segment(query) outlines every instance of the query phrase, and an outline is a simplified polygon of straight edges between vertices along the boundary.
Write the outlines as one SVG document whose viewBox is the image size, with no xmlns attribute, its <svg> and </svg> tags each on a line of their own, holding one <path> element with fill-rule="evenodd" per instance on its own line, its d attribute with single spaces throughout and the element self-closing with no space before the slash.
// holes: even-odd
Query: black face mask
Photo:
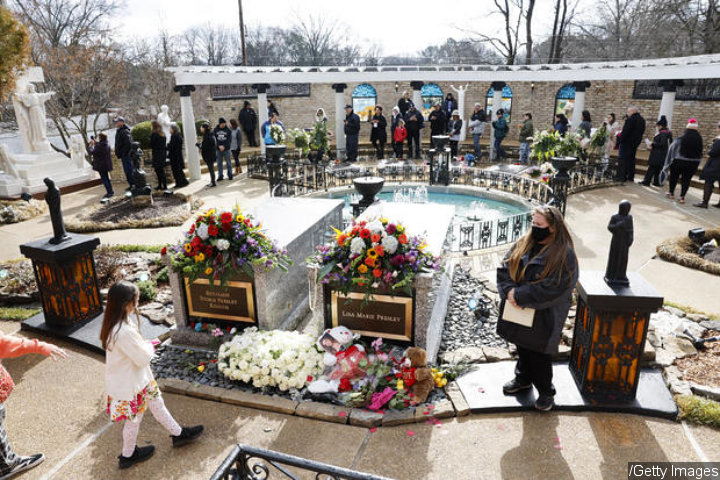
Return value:
<svg viewBox="0 0 720 480">
<path fill-rule="evenodd" d="M 549 227 L 544 227 L 544 228 L 536 226 L 532 226 L 532 230 L 531 235 L 534 241 L 537 243 L 541 242 L 547 238 L 551 234 Z"/>
</svg>

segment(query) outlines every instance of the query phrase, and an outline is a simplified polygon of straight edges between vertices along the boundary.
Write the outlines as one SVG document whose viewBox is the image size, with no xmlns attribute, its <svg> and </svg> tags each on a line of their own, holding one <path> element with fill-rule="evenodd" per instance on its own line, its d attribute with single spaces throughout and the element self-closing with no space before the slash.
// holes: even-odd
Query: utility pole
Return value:
<svg viewBox="0 0 720 480">
<path fill-rule="evenodd" d="M 245 26 L 243 18 L 242 0 L 238 0 L 239 17 L 239 21 L 241 40 L 242 58 L 242 62 L 243 66 L 247 66 L 247 57 L 245 39 Z"/>
</svg>

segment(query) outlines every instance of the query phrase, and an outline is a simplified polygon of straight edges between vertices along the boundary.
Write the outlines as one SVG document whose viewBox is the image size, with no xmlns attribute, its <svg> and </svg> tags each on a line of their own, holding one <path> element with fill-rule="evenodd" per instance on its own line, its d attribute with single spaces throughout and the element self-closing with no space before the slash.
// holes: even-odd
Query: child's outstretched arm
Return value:
<svg viewBox="0 0 720 480">
<path fill-rule="evenodd" d="M 34 353 L 49 356 L 54 360 L 61 358 L 67 358 L 67 353 L 61 348 L 53 344 L 40 341 L 36 339 L 28 339 L 11 335 L 0 334 L 0 358 L 13 358 L 28 354 Z"/>
</svg>

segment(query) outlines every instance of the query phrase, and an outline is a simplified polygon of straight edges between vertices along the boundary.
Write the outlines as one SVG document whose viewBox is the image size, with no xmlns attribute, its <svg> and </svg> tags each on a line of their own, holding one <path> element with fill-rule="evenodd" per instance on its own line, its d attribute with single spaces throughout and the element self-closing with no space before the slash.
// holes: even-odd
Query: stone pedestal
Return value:
<svg viewBox="0 0 720 480">
<path fill-rule="evenodd" d="M 96 176 L 91 167 L 87 162 L 78 163 L 60 153 L 53 151 L 44 152 L 15 154 L 9 154 L 10 160 L 13 164 L 17 176 L 4 174 L 0 178 L 0 197 L 13 197 L 25 193 L 34 194 L 45 191 L 47 187 L 43 182 L 44 177 L 52 177 L 58 187 L 63 187 L 93 180 Z"/>
<path fill-rule="evenodd" d="M 570 369 L 581 393 L 589 397 L 601 399 L 605 402 L 628 402 L 634 399 L 637 391 L 640 372 L 640 362 L 646 339 L 650 315 L 662 307 L 663 298 L 639 273 L 629 273 L 630 286 L 624 287 L 609 287 L 604 280 L 604 272 L 594 271 L 581 271 L 577 286 L 578 301 L 570 363 Z"/>
</svg>

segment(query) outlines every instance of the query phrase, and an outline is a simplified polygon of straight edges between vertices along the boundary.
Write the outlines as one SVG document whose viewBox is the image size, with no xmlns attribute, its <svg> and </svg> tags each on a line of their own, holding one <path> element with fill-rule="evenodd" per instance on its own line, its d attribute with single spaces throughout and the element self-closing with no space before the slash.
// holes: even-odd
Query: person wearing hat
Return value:
<svg viewBox="0 0 720 480">
<path fill-rule="evenodd" d="M 358 138 L 360 130 L 360 119 L 358 115 L 354 113 L 352 105 L 347 104 L 345 107 L 346 117 L 344 121 L 344 131 L 346 138 L 346 161 L 351 162 L 357 161 L 358 151 Z"/>
<path fill-rule="evenodd" d="M 460 113 L 458 109 L 451 111 L 451 119 L 448 124 L 448 130 L 449 140 L 451 151 L 451 156 L 455 158 L 458 154 L 458 145 L 460 138 L 460 134 L 462 127 L 463 122 L 460 118 Z"/>
<path fill-rule="evenodd" d="M 720 123 L 718 123 L 717 128 L 718 135 L 713 142 L 708 155 L 708 159 L 700 175 L 701 179 L 705 180 L 703 197 L 702 201 L 694 205 L 695 206 L 701 208 L 707 208 L 716 182 L 720 183 Z M 717 208 L 720 208 L 720 201 L 712 206 Z"/>
<path fill-rule="evenodd" d="M 383 114 L 383 109 L 381 105 L 376 105 L 374 114 L 371 120 L 372 126 L 370 139 L 376 151 L 376 157 L 379 161 L 384 158 L 384 148 L 387 141 L 387 121 Z"/>
<path fill-rule="evenodd" d="M 479 143 L 480 139 L 484 132 L 487 120 L 486 114 L 480 103 L 475 103 L 473 113 L 469 121 L 470 132 L 473 136 L 474 152 L 475 159 L 479 161 L 482 154 Z"/>
<path fill-rule="evenodd" d="M 662 170 L 669 147 L 673 140 L 672 134 L 668 129 L 666 116 L 662 115 L 656 123 L 656 128 L 657 132 L 650 144 L 650 152 L 648 160 L 648 167 L 644 179 L 639 183 L 646 186 L 660 186 L 660 182 L 659 177 Z"/>
<path fill-rule="evenodd" d="M 685 203 L 685 196 L 689 188 L 692 177 L 698 168 L 703 156 L 703 141 L 698 129 L 698 124 L 695 118 L 690 118 L 683 135 L 677 138 L 671 145 L 666 156 L 665 163 L 660 182 L 663 183 L 665 177 L 669 174 L 668 184 L 669 190 L 665 195 L 670 199 L 675 199 L 675 190 L 679 180 L 681 184 L 681 190 L 678 202 Z"/>
<path fill-rule="evenodd" d="M 431 111 L 428 117 L 431 127 L 431 137 L 438 135 L 444 135 L 447 131 L 447 118 L 444 112 L 442 111 L 440 102 L 436 102 L 433 106 Z"/>
<path fill-rule="evenodd" d="M 217 125 L 213 131 L 216 141 L 216 146 L 217 150 L 216 154 L 216 158 L 218 169 L 217 181 L 221 181 L 224 179 L 223 170 L 224 166 L 227 165 L 227 172 L 229 180 L 233 180 L 233 172 L 231 155 L 232 137 L 232 131 L 227 125 L 225 118 L 220 117 Z"/>
<path fill-rule="evenodd" d="M 211 182 L 207 187 L 215 187 L 216 185 L 214 165 L 216 158 L 216 138 L 211 129 L 209 123 L 202 123 L 201 128 L 202 141 L 195 145 L 200 149 L 202 158 L 207 164 L 210 176 Z"/>
<path fill-rule="evenodd" d="M 497 119 L 491 123 L 494 130 L 494 144 L 495 160 L 500 161 L 508 156 L 502 146 L 502 142 L 509 132 L 509 127 L 505 118 L 505 110 L 501 108 L 497 110 Z"/>
<path fill-rule="evenodd" d="M 134 185 L 133 172 L 134 169 L 132 161 L 130 157 L 131 145 L 133 141 L 130 129 L 126 124 L 124 118 L 120 116 L 115 118 L 116 131 L 115 138 L 115 154 L 121 161 L 128 185 L 127 191 L 130 191 Z"/>
<path fill-rule="evenodd" d="M 255 133 L 258 126 L 258 118 L 256 112 L 251 106 L 250 102 L 245 100 L 242 109 L 238 115 L 238 120 L 244 133 L 250 147 L 255 147 L 259 146 L 256 140 Z"/>
<path fill-rule="evenodd" d="M 404 118 L 407 131 L 408 151 L 409 153 L 408 158 L 413 158 L 413 144 L 415 145 L 414 152 L 414 159 L 421 159 L 420 131 L 424 126 L 424 119 L 422 113 L 416 108 L 414 104 L 411 104 Z"/>
<path fill-rule="evenodd" d="M 618 142 L 619 153 L 618 170 L 618 179 L 623 182 L 627 181 L 634 182 L 636 158 L 636 152 L 642 140 L 646 126 L 646 120 L 640 115 L 638 107 L 632 106 L 627 109 L 627 118 L 622 128 Z"/>
</svg>

